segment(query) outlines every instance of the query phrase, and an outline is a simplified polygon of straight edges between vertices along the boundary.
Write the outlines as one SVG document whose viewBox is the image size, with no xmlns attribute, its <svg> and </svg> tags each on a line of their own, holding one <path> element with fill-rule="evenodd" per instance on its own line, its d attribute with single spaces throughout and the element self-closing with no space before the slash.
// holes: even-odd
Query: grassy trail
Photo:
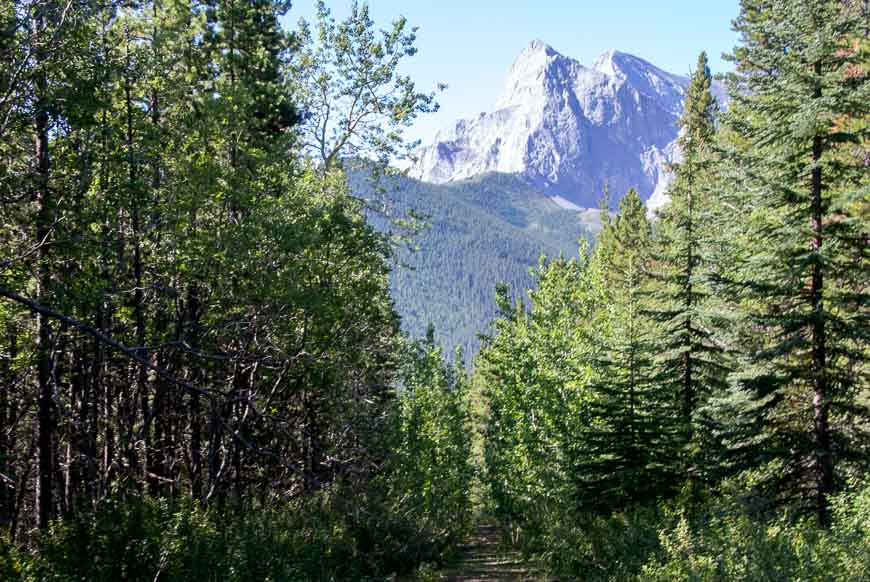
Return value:
<svg viewBox="0 0 870 582">
<path fill-rule="evenodd" d="M 448 582 L 509 582 L 531 581 L 539 579 L 534 577 L 518 552 L 507 550 L 500 546 L 501 535 L 499 529 L 492 525 L 480 525 L 475 531 L 467 543 L 461 548 L 458 562 L 453 566 L 442 573 L 441 580 Z"/>
</svg>

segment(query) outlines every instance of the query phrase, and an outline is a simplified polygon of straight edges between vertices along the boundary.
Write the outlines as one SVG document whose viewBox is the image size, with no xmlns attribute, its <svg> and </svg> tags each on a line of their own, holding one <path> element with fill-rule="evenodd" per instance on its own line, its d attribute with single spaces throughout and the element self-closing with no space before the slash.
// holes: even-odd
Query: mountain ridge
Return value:
<svg viewBox="0 0 870 582">
<path fill-rule="evenodd" d="M 438 132 L 433 143 L 421 149 L 409 175 L 435 185 L 451 183 L 490 172 L 518 174 L 552 198 L 580 208 L 595 208 L 606 184 L 614 195 L 613 204 L 630 188 L 634 187 L 652 210 L 667 202 L 666 190 L 671 178 L 667 166 L 678 159 L 676 137 L 688 78 L 668 72 L 637 56 L 611 49 L 586 66 L 539 39 L 529 43 L 516 58 L 508 72 L 493 111 L 457 121 Z"/>
</svg>

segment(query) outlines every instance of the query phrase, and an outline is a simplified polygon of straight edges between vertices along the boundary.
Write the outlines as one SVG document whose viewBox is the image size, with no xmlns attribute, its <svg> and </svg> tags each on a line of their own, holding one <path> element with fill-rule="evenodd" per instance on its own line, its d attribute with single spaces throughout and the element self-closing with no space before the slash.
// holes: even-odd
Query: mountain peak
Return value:
<svg viewBox="0 0 870 582">
<path fill-rule="evenodd" d="M 591 67 L 586 67 L 538 39 L 531 42 L 523 49 L 510 68 L 494 111 L 470 119 L 458 121 L 438 135 L 435 144 L 423 150 L 412 174 L 426 181 L 440 183 L 456 181 L 489 172 L 516 173 L 548 195 L 584 208 L 594 207 L 606 182 L 619 193 L 635 187 L 644 199 L 661 198 L 668 181 L 667 166 L 673 157 L 677 126 L 687 79 L 666 72 L 640 58 L 612 49 L 599 56 Z"/>
<path fill-rule="evenodd" d="M 540 39 L 533 39 L 526 47 L 521 54 L 525 53 L 529 53 L 538 52 L 542 51 L 546 53 L 554 54 L 557 52 L 549 44 L 544 41 Z"/>
<path fill-rule="evenodd" d="M 547 86 L 553 84 L 554 80 L 571 76 L 570 70 L 582 68 L 578 62 L 563 55 L 542 40 L 537 39 L 530 42 L 517 57 L 513 63 L 505 80 L 502 92 L 496 103 L 496 110 L 518 105 L 525 106 L 540 102 L 547 92 Z"/>
<path fill-rule="evenodd" d="M 683 77 L 669 73 L 641 58 L 630 54 L 611 49 L 601 54 L 593 63 L 593 69 L 614 78 L 624 80 L 641 93 L 652 96 L 657 96 L 668 99 L 676 94 L 681 98 L 676 101 L 670 99 L 670 108 L 677 107 L 675 112 L 678 116 L 682 106 L 681 99 L 687 80 Z"/>
<path fill-rule="evenodd" d="M 612 76 L 616 74 L 617 67 L 614 61 L 618 59 L 617 55 L 621 55 L 624 54 L 614 49 L 608 49 L 596 58 L 592 65 L 592 69 Z"/>
<path fill-rule="evenodd" d="M 512 78 L 523 77 L 536 74 L 542 71 L 557 58 L 564 58 L 561 54 L 546 43 L 539 39 L 535 39 L 528 44 L 520 53 L 514 61 L 508 73 L 507 82 L 509 83 Z"/>
</svg>

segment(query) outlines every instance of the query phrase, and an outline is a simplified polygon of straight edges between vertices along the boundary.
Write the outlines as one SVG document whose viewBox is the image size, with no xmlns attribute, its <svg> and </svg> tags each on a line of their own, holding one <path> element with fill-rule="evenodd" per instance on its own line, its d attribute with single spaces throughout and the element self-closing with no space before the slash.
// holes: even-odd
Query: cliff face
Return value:
<svg viewBox="0 0 870 582">
<path fill-rule="evenodd" d="M 686 78 L 668 73 L 637 57 L 614 51 L 605 52 L 588 68 L 539 41 L 533 41 L 517 58 L 510 70 L 494 111 L 460 121 L 439 133 L 434 144 L 422 149 L 411 175 L 424 181 L 441 184 L 457 181 L 489 172 L 518 174 L 563 206 L 596 207 L 606 182 L 613 196 L 613 205 L 628 188 L 634 187 L 652 209 L 666 201 L 665 191 L 669 178 L 666 167 L 676 156 L 677 121 L 681 113 L 683 96 L 688 83 Z"/>
</svg>

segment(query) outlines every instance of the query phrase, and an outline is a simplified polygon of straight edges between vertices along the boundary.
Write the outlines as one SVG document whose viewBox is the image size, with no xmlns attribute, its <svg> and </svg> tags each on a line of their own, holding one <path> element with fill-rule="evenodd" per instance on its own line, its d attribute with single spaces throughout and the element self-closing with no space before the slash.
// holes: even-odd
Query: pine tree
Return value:
<svg viewBox="0 0 870 582">
<path fill-rule="evenodd" d="M 286 0 L 257 0 L 245 2 L 228 0 L 216 2 L 213 9 L 212 43 L 213 57 L 220 64 L 215 86 L 225 98 L 227 109 L 223 111 L 225 127 L 232 137 L 229 141 L 229 164 L 236 169 L 246 166 L 250 170 L 261 157 L 270 152 L 280 151 L 286 161 L 293 135 L 288 131 L 300 120 L 295 107 L 290 101 L 291 88 L 287 74 L 287 68 L 295 41 L 294 36 L 282 30 L 279 19 L 289 11 L 290 3 Z"/>
<path fill-rule="evenodd" d="M 613 508 L 667 494 L 672 486 L 672 466 L 676 450 L 675 402 L 666 384 L 661 383 L 653 363 L 656 341 L 651 320 L 648 316 L 652 229 L 643 204 L 636 192 L 632 189 L 620 202 L 619 214 L 613 221 L 606 223 L 593 260 L 603 286 L 605 316 L 594 331 L 600 350 L 593 361 L 594 377 L 589 388 L 592 394 L 591 423 L 586 433 L 582 435 L 577 468 L 579 504 L 595 508 Z"/>
<path fill-rule="evenodd" d="M 859 6 L 837 0 L 744 0 L 735 26 L 742 38 L 732 57 L 738 70 L 730 76 L 732 103 L 726 118 L 729 167 L 724 182 L 732 187 L 725 201 L 731 210 L 722 222 L 736 267 L 719 273 L 736 307 L 746 316 L 734 340 L 745 352 L 745 367 L 732 397 L 723 403 L 735 415 L 721 422 L 734 468 L 756 468 L 757 480 L 783 499 L 801 499 L 814 509 L 819 525 L 829 524 L 828 498 L 840 486 L 861 442 L 853 423 L 856 396 L 867 387 L 868 298 L 866 282 L 870 276 L 870 265 L 866 257 L 868 172 L 866 167 L 867 119 L 870 107 L 866 44 L 859 42 L 868 24 Z M 759 458 L 769 462 L 759 469 Z"/>
<path fill-rule="evenodd" d="M 657 341 L 658 354 L 655 359 L 660 379 L 680 402 L 684 439 L 687 444 L 691 442 L 696 422 L 693 415 L 707 397 L 722 390 L 727 372 L 724 362 L 721 344 L 714 337 L 714 324 L 709 313 L 711 289 L 707 277 L 710 259 L 711 234 L 708 227 L 713 209 L 715 158 L 712 145 L 718 108 L 711 91 L 711 75 L 705 53 L 701 53 L 689 86 L 680 123 L 681 133 L 678 139 L 681 155 L 681 161 L 673 165 L 674 180 L 668 191 L 671 201 L 660 213 L 656 228 L 656 254 L 652 267 L 657 285 L 652 316 L 662 328 L 662 335 Z"/>
</svg>

